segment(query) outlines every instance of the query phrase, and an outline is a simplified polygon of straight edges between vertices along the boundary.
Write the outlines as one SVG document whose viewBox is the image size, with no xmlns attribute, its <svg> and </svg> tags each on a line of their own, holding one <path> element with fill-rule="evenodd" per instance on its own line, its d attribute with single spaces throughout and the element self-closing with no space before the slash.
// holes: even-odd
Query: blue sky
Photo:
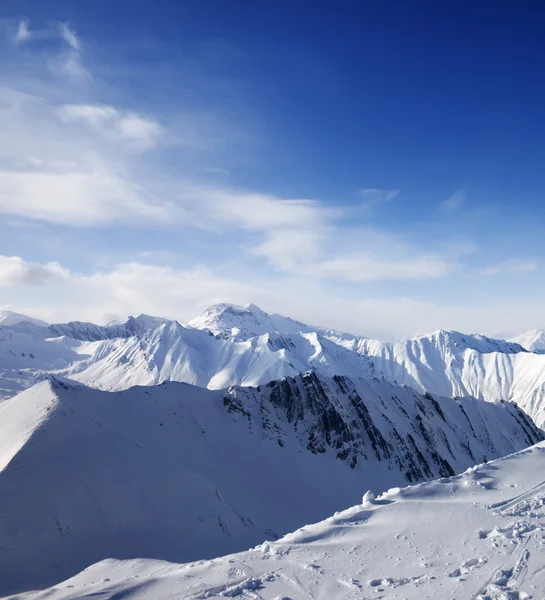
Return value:
<svg viewBox="0 0 545 600">
<path fill-rule="evenodd" d="M 143 312 L 187 320 L 213 302 L 255 303 L 270 312 L 378 337 L 393 338 L 440 328 L 497 333 L 545 326 L 543 260 L 545 89 L 543 81 L 545 11 L 533 2 L 321 2 L 310 8 L 307 2 L 105 2 L 6 0 L 0 10 L 0 305 L 50 320 L 89 319 L 97 321 Z"/>
</svg>

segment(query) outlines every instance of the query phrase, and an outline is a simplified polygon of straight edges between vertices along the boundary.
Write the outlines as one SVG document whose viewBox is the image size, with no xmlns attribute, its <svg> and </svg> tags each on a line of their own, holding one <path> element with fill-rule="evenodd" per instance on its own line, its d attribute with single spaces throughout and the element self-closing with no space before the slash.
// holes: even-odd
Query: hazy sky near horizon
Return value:
<svg viewBox="0 0 545 600">
<path fill-rule="evenodd" d="M 143 1 L 4 0 L 0 8 L 0 306 L 52 321 L 75 319 L 100 321 L 143 312 L 186 321 L 215 302 L 249 303 L 305 321 L 381 338 L 403 337 L 439 328 L 491 334 L 544 327 L 545 131 L 545 8 L 534 2 L 427 2 L 377 1 L 303 2 Z"/>
</svg>

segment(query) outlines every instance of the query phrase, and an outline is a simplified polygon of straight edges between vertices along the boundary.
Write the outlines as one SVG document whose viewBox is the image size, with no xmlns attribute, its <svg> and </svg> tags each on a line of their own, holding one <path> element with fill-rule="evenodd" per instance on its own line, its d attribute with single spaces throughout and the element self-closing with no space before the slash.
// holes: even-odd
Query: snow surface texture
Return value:
<svg viewBox="0 0 545 600">
<path fill-rule="evenodd" d="M 218 390 L 233 385 L 255 386 L 312 369 L 325 376 L 344 375 L 355 378 L 376 376 L 397 384 L 446 396 L 472 396 L 493 402 L 502 399 L 517 402 L 539 426 L 545 425 L 545 352 L 528 350 L 519 343 L 448 331 L 439 331 L 402 342 L 387 343 L 314 327 L 277 315 L 268 315 L 253 305 L 242 307 L 223 304 L 210 308 L 187 326 L 165 319 L 143 315 L 106 326 L 77 322 L 47 326 L 24 320 L 0 328 L 0 398 L 7 398 L 39 381 L 45 373 L 57 373 L 104 390 L 123 390 L 135 385 L 153 385 L 166 381 L 179 381 Z M 531 347 L 542 334 L 534 332 L 522 339 Z"/>
<path fill-rule="evenodd" d="M 543 435 L 514 404 L 424 396 L 381 380 L 351 380 L 345 377 L 325 378 L 313 372 L 262 386 L 213 391 L 177 383 L 109 393 L 64 380 L 45 381 L 0 404 L 0 595 L 48 586 L 103 558 L 159 558 L 178 562 L 212 557 L 242 549 L 324 517 L 361 500 L 362 491 L 371 488 L 375 495 L 392 486 L 453 474 L 481 461 L 510 453 L 543 439 Z"/>
<path fill-rule="evenodd" d="M 252 598 L 256 600 L 344 600 L 380 599 L 430 600 L 445 599 L 506 600 L 541 599 L 545 597 L 545 480 L 545 443 L 511 456 L 469 469 L 459 476 L 404 488 L 393 488 L 375 499 L 372 494 L 366 494 L 362 503 L 313 525 L 308 525 L 274 542 L 266 542 L 248 551 L 219 558 L 180 565 L 154 560 L 106 560 L 92 566 L 71 579 L 46 591 L 15 596 L 21 600 L 68 600 L 82 597 L 199 600 L 209 598 Z"/>
</svg>

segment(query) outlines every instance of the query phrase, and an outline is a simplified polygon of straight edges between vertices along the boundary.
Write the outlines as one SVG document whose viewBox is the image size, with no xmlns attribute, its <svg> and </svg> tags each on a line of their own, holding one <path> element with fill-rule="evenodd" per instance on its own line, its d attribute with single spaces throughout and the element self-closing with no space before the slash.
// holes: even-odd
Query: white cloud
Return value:
<svg viewBox="0 0 545 600">
<path fill-rule="evenodd" d="M 209 304 L 216 303 L 228 298 L 235 302 L 243 303 L 254 294 L 255 284 L 239 280 L 222 277 L 205 266 L 200 266 L 184 269 L 135 262 L 115 264 L 110 270 L 102 270 L 86 275 L 67 272 L 62 281 L 50 279 L 48 283 L 40 288 L 40 297 L 25 291 L 23 279 L 18 282 L 12 277 L 11 284 L 21 284 L 11 295 L 12 303 L 28 314 L 45 314 L 50 323 L 68 320 L 91 320 L 97 322 L 143 313 L 160 315 L 184 321 L 199 313 Z M 0 284 L 2 270 L 0 266 Z"/>
<path fill-rule="evenodd" d="M 534 271 L 538 269 L 540 265 L 539 261 L 532 259 L 520 259 L 516 258 L 514 259 L 509 259 L 505 261 L 487 266 L 482 271 L 482 275 L 492 275 L 504 273 L 526 273 Z"/>
<path fill-rule="evenodd" d="M 133 161 L 132 145 L 124 150 L 95 134 L 93 128 L 75 126 L 58 118 L 60 107 L 42 97 L 20 92 L 16 89 L 0 88 L 0 213 L 27 219 L 78 226 L 98 226 L 110 223 L 136 223 L 164 224 L 181 221 L 184 211 L 167 200 L 158 198 L 142 179 L 133 173 L 141 167 Z M 125 116 L 113 107 L 100 107 L 92 105 L 72 105 L 65 118 L 80 118 L 99 122 L 113 113 L 117 123 Z M 123 135 L 136 135 L 139 131 L 134 127 L 128 132 L 124 130 Z M 149 142 L 145 137 L 140 136 L 138 143 Z"/>
<path fill-rule="evenodd" d="M 447 199 L 443 201 L 439 204 L 440 208 L 447 211 L 454 211 L 460 208 L 466 201 L 466 190 L 459 190 Z"/>
<path fill-rule="evenodd" d="M 205 266 L 186 269 L 132 262 L 118 264 L 111 268 L 86 275 L 71 273 L 56 264 L 37 265 L 33 275 L 26 275 L 28 262 L 9 256 L 15 266 L 9 277 L 0 269 L 0 282 L 10 281 L 10 305 L 13 310 L 53 322 L 75 319 L 101 322 L 114 317 L 120 318 L 141 312 L 174 318 L 182 322 L 190 320 L 210 304 L 225 301 L 241 304 L 254 302 L 267 311 L 288 315 L 306 322 L 384 339 L 395 339 L 444 328 L 492 335 L 501 329 L 524 330 L 543 322 L 543 303 L 526 301 L 485 303 L 478 305 L 450 304 L 403 297 L 374 297 L 363 295 L 347 296 L 327 283 L 299 277 L 274 279 L 254 273 L 249 278 L 246 272 L 228 276 Z M 42 282 L 39 297 L 25 283 Z"/>
<path fill-rule="evenodd" d="M 63 22 L 59 22 L 51 24 L 46 27 L 30 30 L 30 22 L 28 18 L 22 18 L 19 22 L 17 30 L 14 39 L 15 43 L 22 43 L 32 39 L 38 40 L 51 39 L 59 39 L 64 41 L 72 49 L 81 52 L 81 46 L 79 39 L 75 30 L 71 29 L 68 23 Z"/>
<path fill-rule="evenodd" d="M 67 170 L 60 172 L 32 171 L 0 171 L 0 213 L 41 220 L 53 223 L 80 226 L 96 226 L 116 222 L 143 220 L 168 224 L 171 218 L 179 220 L 182 211 L 169 204 L 157 200 L 147 192 L 131 181 L 120 176 L 105 167 L 87 171 Z"/>
<path fill-rule="evenodd" d="M 429 279 L 445 276 L 453 270 L 454 266 L 451 261 L 439 257 L 427 256 L 417 256 L 413 258 L 383 258 L 379 256 L 367 255 L 353 255 L 323 260 L 322 262 L 307 265 L 306 270 L 315 276 L 342 279 L 352 282 L 391 281 L 400 281 L 416 279 Z"/>
<path fill-rule="evenodd" d="M 14 39 L 16 43 L 21 43 L 26 41 L 30 39 L 31 35 L 29 28 L 29 23 L 28 19 L 22 19 L 19 23 L 17 31 Z"/>
<path fill-rule="evenodd" d="M 112 106 L 92 104 L 68 104 L 60 107 L 58 114 L 61 119 L 66 122 L 84 122 L 98 131 L 107 138 L 127 142 L 139 149 L 149 149 L 155 146 L 162 131 L 160 124 L 153 119 L 128 111 L 121 111 Z"/>
<path fill-rule="evenodd" d="M 38 285 L 45 284 L 53 280 L 63 279 L 68 277 L 68 271 L 55 262 L 43 264 L 28 262 L 17 256 L 6 256 L 0 255 L 0 286 L 4 287 L 22 285 Z"/>
<path fill-rule="evenodd" d="M 388 236 L 368 230 L 349 230 L 345 227 L 336 227 L 332 225 L 339 213 L 328 208 L 320 202 L 309 200 L 286 200 L 274 196 L 194 187 L 189 195 L 196 200 L 204 218 L 209 221 L 258 232 L 262 234 L 257 243 L 251 249 L 254 255 L 265 258 L 275 269 L 301 275 L 357 282 L 437 278 L 451 272 L 455 265 L 455 257 L 449 258 L 423 254 L 416 248 L 402 244 Z"/>
<path fill-rule="evenodd" d="M 451 250 L 443 254 L 424 253 L 419 247 L 402 242 L 387 234 L 368 228 L 351 228 L 345 225 L 337 227 L 331 225 L 325 220 L 310 228 L 278 228 L 266 232 L 265 239 L 253 248 L 253 253 L 266 259 L 275 269 L 297 275 L 321 279 L 330 279 L 358 283 L 380 281 L 398 281 L 431 279 L 445 276 L 457 268 L 458 253 Z"/>
<path fill-rule="evenodd" d="M 29 19 L 23 18 L 19 23 L 14 39 L 15 44 L 32 43 L 33 40 L 62 40 L 68 48 L 56 54 L 50 55 L 47 64 L 50 71 L 57 75 L 67 79 L 73 83 L 80 84 L 86 84 L 91 82 L 92 78 L 91 74 L 83 64 L 82 53 L 82 47 L 76 32 L 66 23 L 57 23 L 44 28 L 31 30 L 29 24 Z"/>
<path fill-rule="evenodd" d="M 314 229 L 279 229 L 268 232 L 264 240 L 252 249 L 256 256 L 264 257 L 275 269 L 286 271 L 294 271 L 301 270 L 301 265 L 312 263 L 318 259 L 320 254 L 320 247 L 324 242 L 324 232 Z"/>
<path fill-rule="evenodd" d="M 361 195 L 363 199 L 363 205 L 367 208 L 371 208 L 379 204 L 386 203 L 390 202 L 392 200 L 399 194 L 399 190 L 389 190 L 374 188 L 369 188 L 361 190 Z"/>
<path fill-rule="evenodd" d="M 107 106 L 87 104 L 70 104 L 61 106 L 58 111 L 60 118 L 65 121 L 85 121 L 93 127 L 101 127 L 110 122 L 118 118 L 119 113 L 113 106 Z"/>
<path fill-rule="evenodd" d="M 81 54 L 78 50 L 70 49 L 69 51 L 58 54 L 51 58 L 48 63 L 48 68 L 53 74 L 67 79 L 72 83 L 78 85 L 85 85 L 91 83 L 93 78 L 89 70 L 84 66 Z"/>
<path fill-rule="evenodd" d="M 143 117 L 136 113 L 125 113 L 118 121 L 117 126 L 122 139 L 128 140 L 134 142 L 147 148 L 154 146 L 161 132 L 161 127 L 157 122 L 149 118 Z"/>
<path fill-rule="evenodd" d="M 301 229 L 310 229 L 322 226 L 334 213 L 326 209 L 324 205 L 317 201 L 304 199 L 285 199 L 272 195 L 232 190 L 215 189 L 202 186 L 189 186 L 185 192 L 185 198 L 190 202 L 194 197 L 194 205 L 204 210 L 204 216 L 218 223 L 233 225 L 239 228 L 261 231 L 295 227 Z"/>
<path fill-rule="evenodd" d="M 75 31 L 71 29 L 67 23 L 60 23 L 60 34 L 61 36 L 71 48 L 77 51 L 81 51 L 81 47 L 78 36 Z"/>
</svg>

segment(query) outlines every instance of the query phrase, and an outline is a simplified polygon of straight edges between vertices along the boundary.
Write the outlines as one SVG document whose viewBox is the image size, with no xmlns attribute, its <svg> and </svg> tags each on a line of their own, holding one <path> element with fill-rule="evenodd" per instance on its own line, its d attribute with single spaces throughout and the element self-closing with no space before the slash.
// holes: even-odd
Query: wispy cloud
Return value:
<svg viewBox="0 0 545 600">
<path fill-rule="evenodd" d="M 462 207 L 465 203 L 467 199 L 466 190 L 459 190 L 453 194 L 448 198 L 440 203 L 439 206 L 442 210 L 449 211 L 454 211 Z"/>
<path fill-rule="evenodd" d="M 390 190 L 374 188 L 369 188 L 361 190 L 361 195 L 363 199 L 363 206 L 366 208 L 371 208 L 379 204 L 386 203 L 390 202 L 392 200 L 399 194 L 399 190 Z"/>
<path fill-rule="evenodd" d="M 87 171 L 78 170 L 44 171 L 27 170 L 11 171 L 0 171 L 0 212 L 17 216 L 21 218 L 31 218 L 57 224 L 80 226 L 98 226 L 113 223 L 128 223 L 135 221 L 161 222 L 166 226 L 174 219 L 180 221 L 181 211 L 173 205 L 159 200 L 132 181 L 113 171 L 106 165 L 97 165 Z"/>
<path fill-rule="evenodd" d="M 534 259 L 521 259 L 516 258 L 512 259 L 509 259 L 486 267 L 481 271 L 483 275 L 494 275 L 504 273 L 526 273 L 534 271 L 538 269 L 540 265 L 539 261 Z"/>
<path fill-rule="evenodd" d="M 77 51 L 81 51 L 81 47 L 78 36 L 75 31 L 71 29 L 67 23 L 59 23 L 60 33 L 62 37 L 71 48 Z"/>
<path fill-rule="evenodd" d="M 69 104 L 61 106 L 58 112 L 60 119 L 66 122 L 84 122 L 106 137 L 128 143 L 138 149 L 146 150 L 155 146 L 162 132 L 162 127 L 156 120 L 130 111 L 121 111 L 112 106 L 93 104 Z"/>
<path fill-rule="evenodd" d="M 334 227 L 327 221 L 317 228 L 282 228 L 266 232 L 265 240 L 253 249 L 254 254 L 264 257 L 276 270 L 315 279 L 336 280 L 357 283 L 381 281 L 398 281 L 435 279 L 451 273 L 457 266 L 458 253 L 436 254 L 422 251 L 418 246 L 401 243 L 392 236 L 369 229 L 340 227 Z"/>
<path fill-rule="evenodd" d="M 64 77 L 74 83 L 81 85 L 89 84 L 93 79 L 91 73 L 84 65 L 82 60 L 81 53 L 77 50 L 73 49 L 55 56 L 51 59 L 48 64 L 49 69 L 55 74 Z"/>
<path fill-rule="evenodd" d="M 317 277 L 330 277 L 357 283 L 377 281 L 398 281 L 432 279 L 445 276 L 453 270 L 455 264 L 446 258 L 435 256 L 417 256 L 413 258 L 392 258 L 377 256 L 372 254 L 348 256 L 324 260 L 318 263 L 309 265 L 311 272 Z"/>
<path fill-rule="evenodd" d="M 343 211 L 314 199 L 283 198 L 272 194 L 207 185 L 187 175 L 167 173 L 159 166 L 152 168 L 154 150 L 164 131 L 158 119 L 111 105 L 92 102 L 56 105 L 53 101 L 11 90 L 0 90 L 0 121 L 4 134 L 0 142 L 0 213 L 43 222 L 82 227 L 97 227 L 112 224 L 127 226 L 200 228 L 238 237 L 243 247 L 277 271 L 304 277 L 352 282 L 388 281 L 437 278 L 451 272 L 456 259 L 422 250 L 417 246 L 396 243 L 395 239 L 369 230 L 347 233 Z M 396 190 L 366 190 L 363 196 L 369 203 L 388 202 L 396 196 Z M 147 150 L 145 166 L 135 149 Z"/>
<path fill-rule="evenodd" d="M 23 43 L 31 38 L 31 33 L 29 29 L 29 23 L 28 19 L 22 19 L 19 23 L 14 39 L 15 43 Z"/>
<path fill-rule="evenodd" d="M 67 23 L 59 22 L 43 28 L 31 29 L 29 20 L 25 18 L 20 21 L 13 39 L 16 45 L 27 44 L 40 40 L 58 40 L 64 42 L 68 48 L 51 56 L 48 61 L 48 67 L 53 73 L 64 77 L 77 84 L 86 84 L 92 80 L 91 74 L 84 65 L 82 55 L 83 51 L 82 46 L 76 32 Z"/>
</svg>

